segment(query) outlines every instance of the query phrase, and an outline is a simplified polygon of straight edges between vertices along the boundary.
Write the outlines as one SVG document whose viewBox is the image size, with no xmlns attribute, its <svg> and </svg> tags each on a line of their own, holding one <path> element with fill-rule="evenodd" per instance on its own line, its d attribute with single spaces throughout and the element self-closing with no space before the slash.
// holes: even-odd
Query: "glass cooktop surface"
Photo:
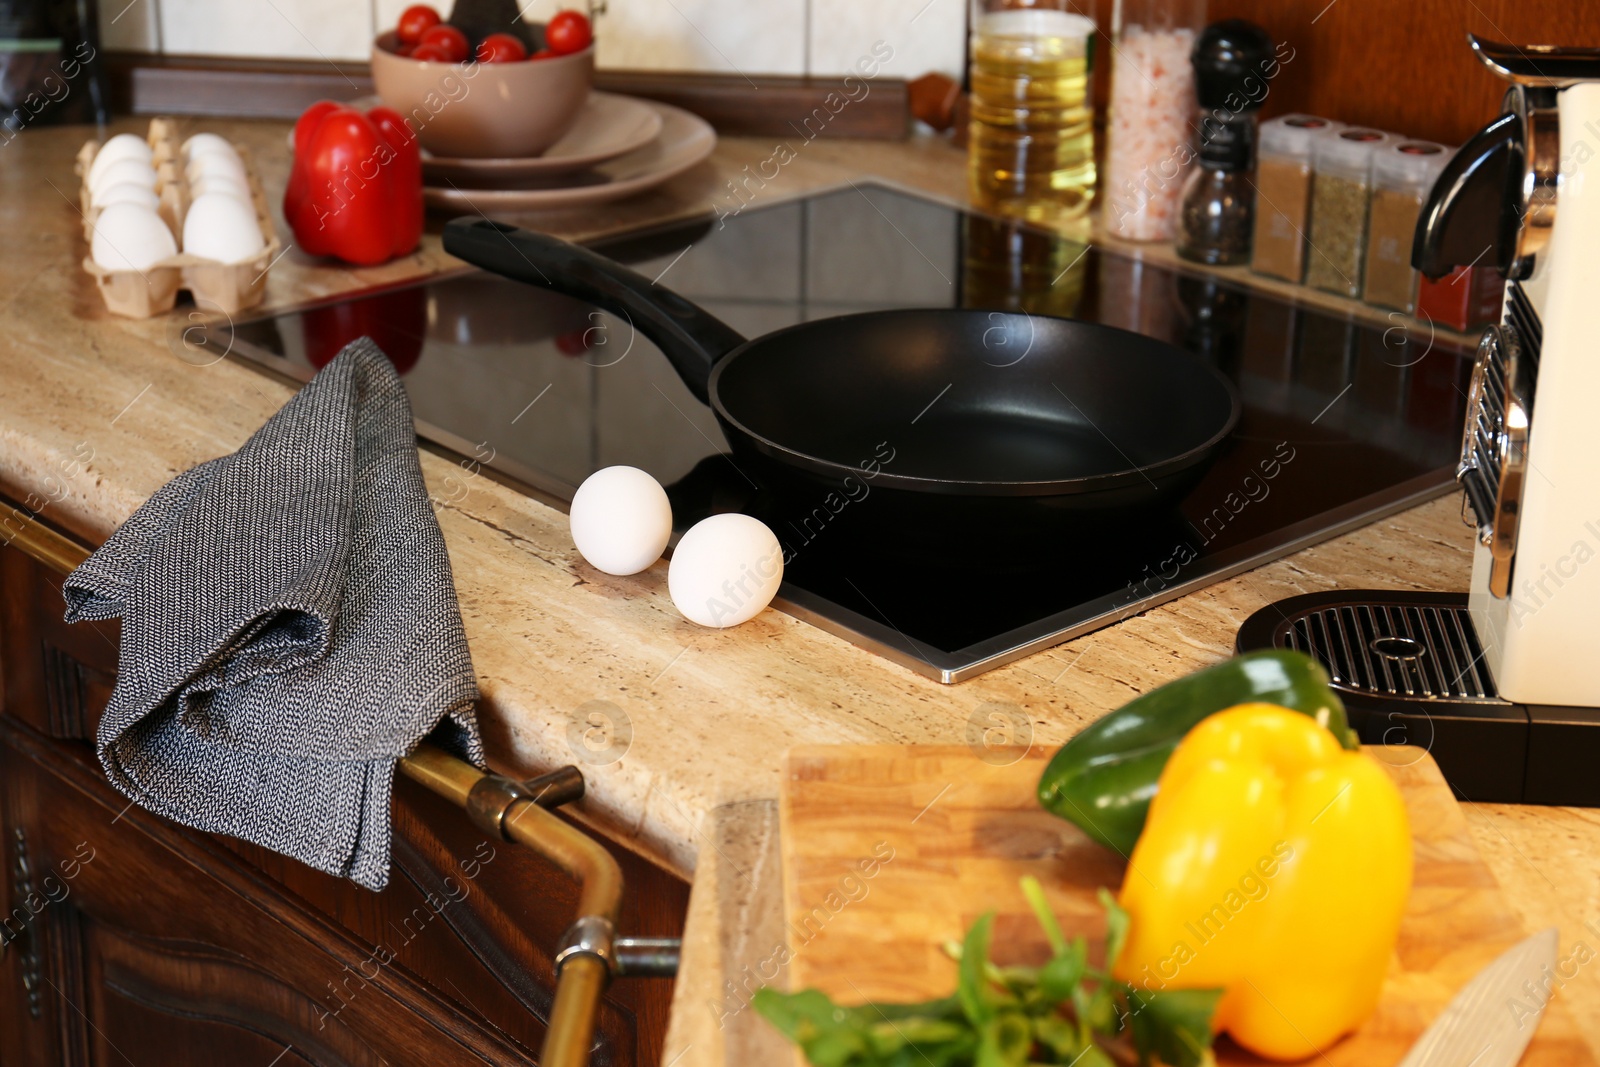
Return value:
<svg viewBox="0 0 1600 1067">
<path fill-rule="evenodd" d="M 1472 353 L 1463 345 L 1400 324 L 1386 326 L 1295 303 L 1202 273 L 1176 270 L 876 184 L 859 185 L 596 243 L 594 247 L 691 299 L 750 337 L 803 321 L 867 310 L 951 306 L 1065 316 L 1123 327 L 1177 344 L 1220 369 L 1239 389 L 1244 415 L 1197 485 L 1176 505 L 1156 513 L 1107 513 L 1043 526 L 1003 513 L 904 523 L 867 487 L 854 496 L 781 477 L 733 458 L 715 416 L 680 381 L 660 351 L 626 322 L 578 301 L 472 270 L 241 322 L 231 329 L 231 355 L 304 381 L 352 339 L 372 335 L 404 375 L 422 438 L 460 455 L 460 473 L 434 489 L 439 504 L 463 500 L 484 467 L 560 503 L 594 470 L 622 463 L 646 469 L 669 489 L 678 533 L 713 511 L 743 510 L 767 520 L 786 549 L 780 608 L 943 682 L 959 681 L 1441 493 L 1452 486 Z"/>
</svg>

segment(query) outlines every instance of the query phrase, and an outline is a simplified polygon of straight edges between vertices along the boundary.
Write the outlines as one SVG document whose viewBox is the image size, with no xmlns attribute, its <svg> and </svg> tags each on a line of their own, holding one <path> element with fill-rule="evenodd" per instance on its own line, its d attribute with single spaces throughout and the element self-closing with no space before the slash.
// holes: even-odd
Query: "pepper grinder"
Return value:
<svg viewBox="0 0 1600 1067">
<path fill-rule="evenodd" d="M 1182 192 L 1176 252 L 1183 258 L 1211 265 L 1239 264 L 1248 261 L 1251 245 L 1255 196 L 1251 182 L 1256 136 L 1256 114 L 1267 95 L 1269 78 L 1278 71 L 1272 38 L 1259 26 L 1242 19 L 1229 19 L 1209 25 L 1196 41 L 1191 58 L 1195 73 L 1198 105 L 1196 153 L 1199 165 L 1189 173 Z"/>
</svg>

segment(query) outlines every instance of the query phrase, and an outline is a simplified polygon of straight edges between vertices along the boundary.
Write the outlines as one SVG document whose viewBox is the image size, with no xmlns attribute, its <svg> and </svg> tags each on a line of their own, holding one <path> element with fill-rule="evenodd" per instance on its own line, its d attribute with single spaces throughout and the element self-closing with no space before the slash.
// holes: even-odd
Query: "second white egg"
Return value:
<svg viewBox="0 0 1600 1067">
<path fill-rule="evenodd" d="M 783 551 L 779 540 L 765 524 L 750 516 L 734 513 L 712 515 L 691 527 L 680 540 L 669 565 L 668 582 L 672 602 L 686 618 L 703 626 L 721 628 L 740 624 L 754 617 L 770 603 L 781 585 L 783 573 Z"/>
</svg>

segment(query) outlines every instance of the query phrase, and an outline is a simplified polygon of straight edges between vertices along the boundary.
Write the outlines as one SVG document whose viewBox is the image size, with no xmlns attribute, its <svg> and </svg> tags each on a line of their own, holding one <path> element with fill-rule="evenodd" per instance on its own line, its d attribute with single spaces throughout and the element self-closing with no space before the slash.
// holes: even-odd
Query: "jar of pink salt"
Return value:
<svg viewBox="0 0 1600 1067">
<path fill-rule="evenodd" d="M 1100 195 L 1103 228 L 1114 236 L 1137 241 L 1172 241 L 1177 231 L 1179 198 L 1193 155 L 1191 122 L 1197 105 L 1190 55 L 1196 36 L 1206 23 L 1206 0 L 1116 0 L 1114 5 L 1107 145 Z"/>
</svg>

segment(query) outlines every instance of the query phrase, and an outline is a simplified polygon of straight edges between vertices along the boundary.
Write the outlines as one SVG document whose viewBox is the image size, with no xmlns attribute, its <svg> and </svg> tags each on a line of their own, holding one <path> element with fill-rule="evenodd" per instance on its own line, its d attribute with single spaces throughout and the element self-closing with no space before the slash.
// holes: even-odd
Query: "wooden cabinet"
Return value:
<svg viewBox="0 0 1600 1067">
<path fill-rule="evenodd" d="M 576 886 L 565 874 L 513 843 L 484 838 L 461 811 L 400 776 L 396 784 L 394 865 L 387 890 L 373 893 L 242 842 L 180 827 L 130 804 L 104 781 L 90 740 L 115 680 L 117 637 L 115 624 L 62 624 L 61 578 L 13 548 L 0 549 L 0 835 L 0 897 L 6 946 L 0 960 L 0 1066 L 44 1065 L 428 1065 L 533 1063 L 555 989 L 551 952 L 576 912 Z M 601 1008 L 592 1063 L 625 1065 L 658 1063 L 671 991 L 670 979 L 624 979 L 611 987 Z M 685 882 L 615 847 L 628 884 L 620 928 L 631 935 L 679 936 L 687 903 Z"/>
</svg>

